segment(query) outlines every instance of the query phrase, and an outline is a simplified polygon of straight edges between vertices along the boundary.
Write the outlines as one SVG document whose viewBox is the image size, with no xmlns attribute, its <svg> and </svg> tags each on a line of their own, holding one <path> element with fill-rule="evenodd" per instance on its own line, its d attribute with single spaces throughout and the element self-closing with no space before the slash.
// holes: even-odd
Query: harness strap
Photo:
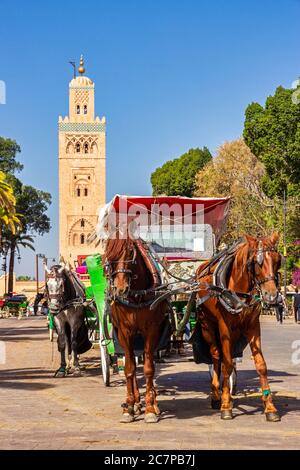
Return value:
<svg viewBox="0 0 300 470">
<path fill-rule="evenodd" d="M 148 247 L 143 243 L 141 239 L 137 239 L 135 242 L 137 247 L 138 247 L 146 265 L 150 272 L 153 279 L 153 288 L 158 287 L 161 283 L 160 275 L 152 257 L 152 255 Z"/>
<path fill-rule="evenodd" d="M 268 276 L 264 278 L 261 280 L 256 280 L 256 282 L 259 286 L 269 281 L 275 281 L 276 279 L 276 277 L 272 275 Z"/>
</svg>

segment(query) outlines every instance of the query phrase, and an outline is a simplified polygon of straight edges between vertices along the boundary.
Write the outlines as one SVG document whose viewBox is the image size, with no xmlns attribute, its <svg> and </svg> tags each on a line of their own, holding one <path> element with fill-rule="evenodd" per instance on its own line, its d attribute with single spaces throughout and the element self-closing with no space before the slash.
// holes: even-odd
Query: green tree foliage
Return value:
<svg viewBox="0 0 300 470">
<path fill-rule="evenodd" d="M 16 171 L 20 171 L 23 167 L 16 159 L 16 155 L 21 150 L 19 146 L 15 141 L 8 139 L 0 138 L 0 170 L 5 172 L 7 181 L 13 189 L 15 200 L 15 208 L 17 215 L 21 213 L 21 225 L 15 234 L 4 226 L 3 233 L 3 237 L 6 241 L 6 251 L 9 255 L 10 259 L 9 264 L 9 290 L 13 290 L 13 276 L 15 257 L 16 253 L 19 253 L 19 247 L 27 248 L 34 250 L 32 236 L 36 234 L 41 235 L 48 232 L 51 227 L 49 218 L 46 213 L 48 208 L 51 203 L 51 195 L 45 192 L 28 185 L 24 185 L 14 174 Z"/>
<path fill-rule="evenodd" d="M 300 104 L 295 104 L 292 99 L 295 94 L 295 89 L 286 89 L 280 86 L 276 90 L 274 95 L 268 97 L 264 106 L 254 102 L 248 106 L 245 113 L 244 136 L 245 141 L 255 156 L 259 158 L 265 167 L 266 173 L 262 181 L 262 186 L 264 191 L 269 197 L 282 196 L 284 189 L 290 195 L 300 195 Z"/>
<path fill-rule="evenodd" d="M 163 166 L 156 169 L 151 176 L 151 182 L 153 191 L 153 195 L 165 195 L 170 196 L 179 195 L 188 197 L 192 197 L 194 191 L 196 187 L 196 175 L 212 158 L 210 151 L 205 146 L 201 149 L 199 148 L 191 149 L 180 157 L 166 162 Z"/>
<path fill-rule="evenodd" d="M 35 251 L 34 244 L 33 246 L 34 241 L 32 237 L 28 235 L 23 234 L 19 232 L 15 234 L 10 234 L 6 239 L 7 252 L 10 252 L 9 266 L 8 287 L 8 293 L 13 292 L 13 274 L 14 270 L 15 258 L 16 254 L 20 255 L 20 248 L 27 248 Z"/>
<path fill-rule="evenodd" d="M 17 277 L 16 280 L 19 281 L 29 281 L 34 280 L 29 276 L 25 275 L 21 275 Z"/>
<path fill-rule="evenodd" d="M 7 139 L 0 136 L 0 170 L 6 173 L 13 173 L 21 171 L 23 169 L 23 165 L 19 163 L 16 159 L 16 155 L 21 151 L 20 147 L 15 140 Z"/>
<path fill-rule="evenodd" d="M 261 180 L 264 174 L 264 169 L 262 165 L 242 139 L 226 142 L 218 148 L 217 156 L 205 166 L 197 175 L 197 188 L 194 195 L 201 197 L 231 197 L 231 201 L 226 233 L 222 240 L 230 243 L 238 238 L 245 233 L 255 236 L 259 235 L 263 236 L 271 233 L 273 227 L 269 211 L 267 209 L 267 205 L 268 201 L 261 189 Z"/>
<path fill-rule="evenodd" d="M 51 195 L 48 193 L 40 190 L 28 185 L 23 185 L 21 181 L 14 176 L 11 176 L 10 179 L 14 188 L 14 192 L 16 197 L 16 212 L 22 214 L 22 233 L 26 233 L 43 235 L 45 233 L 49 232 L 51 227 L 49 218 L 46 213 L 48 207 L 51 203 Z"/>
</svg>

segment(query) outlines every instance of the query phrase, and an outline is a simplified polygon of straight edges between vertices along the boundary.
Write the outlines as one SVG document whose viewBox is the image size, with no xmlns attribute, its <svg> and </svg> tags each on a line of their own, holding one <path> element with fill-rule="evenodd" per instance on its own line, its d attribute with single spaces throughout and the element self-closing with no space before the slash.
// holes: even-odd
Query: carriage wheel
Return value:
<svg viewBox="0 0 300 470">
<path fill-rule="evenodd" d="M 107 350 L 107 347 L 102 345 L 100 340 L 101 363 L 102 375 L 105 387 L 106 386 L 110 386 L 110 357 Z"/>
</svg>

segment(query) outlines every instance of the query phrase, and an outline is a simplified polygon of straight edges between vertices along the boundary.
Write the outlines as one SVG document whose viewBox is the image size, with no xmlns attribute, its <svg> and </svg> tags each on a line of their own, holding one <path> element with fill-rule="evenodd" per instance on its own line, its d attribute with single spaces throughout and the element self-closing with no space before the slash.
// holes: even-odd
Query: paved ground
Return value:
<svg viewBox="0 0 300 470">
<path fill-rule="evenodd" d="M 97 350 L 93 350 L 81 357 L 85 375 L 79 378 L 69 377 L 62 379 L 53 378 L 53 373 L 58 365 L 58 355 L 55 344 L 49 342 L 44 318 L 33 318 L 0 320 L 0 339 L 6 343 L 6 365 L 0 365 L 0 449 L 125 449 L 218 449 L 300 449 L 300 366 L 292 363 L 292 353 L 300 361 L 300 354 L 291 348 L 294 341 L 299 340 L 300 351 L 300 326 L 287 319 L 284 325 L 276 325 L 273 317 L 263 319 L 263 338 L 264 350 L 268 365 L 270 381 L 282 418 L 281 423 L 267 423 L 263 415 L 258 389 L 258 379 L 253 367 L 250 351 L 246 350 L 243 362 L 239 367 L 238 394 L 235 399 L 235 419 L 227 423 L 220 420 L 219 413 L 210 409 L 208 396 L 209 388 L 207 367 L 193 364 L 189 350 L 184 357 L 173 357 L 157 367 L 157 383 L 161 408 L 163 412 L 161 421 L 157 424 L 144 424 L 142 419 L 130 424 L 119 424 L 121 405 L 125 397 L 124 379 L 114 375 L 111 388 L 105 388 L 102 383 Z M 140 384 L 144 385 L 140 369 Z"/>
</svg>

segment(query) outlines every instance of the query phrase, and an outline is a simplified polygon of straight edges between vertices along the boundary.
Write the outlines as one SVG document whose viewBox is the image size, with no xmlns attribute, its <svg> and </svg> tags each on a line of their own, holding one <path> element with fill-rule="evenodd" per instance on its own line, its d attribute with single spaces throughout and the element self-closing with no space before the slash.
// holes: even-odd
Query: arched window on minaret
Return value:
<svg viewBox="0 0 300 470">
<path fill-rule="evenodd" d="M 72 143 L 73 142 L 69 142 L 66 149 L 66 153 L 67 153 L 69 154 L 74 152 L 74 147 Z"/>
<path fill-rule="evenodd" d="M 78 141 L 76 144 L 76 152 L 79 153 L 80 153 L 80 144 Z"/>
<path fill-rule="evenodd" d="M 84 113 L 86 116 L 87 112 L 87 105 L 84 105 Z"/>
<path fill-rule="evenodd" d="M 84 234 L 81 234 L 80 237 L 80 243 L 83 244 L 85 243 L 85 238 Z"/>
<path fill-rule="evenodd" d="M 84 219 L 81 219 L 80 227 L 81 225 L 81 227 L 85 227 L 85 223 Z"/>
<path fill-rule="evenodd" d="M 78 186 L 77 191 L 77 196 L 80 197 L 80 189 Z"/>
<path fill-rule="evenodd" d="M 80 114 L 80 105 L 77 104 L 76 107 L 76 114 Z"/>
<path fill-rule="evenodd" d="M 84 152 L 85 154 L 89 153 L 89 148 L 88 143 L 85 143 L 84 146 Z"/>
<path fill-rule="evenodd" d="M 84 196 L 88 196 L 88 188 L 85 187 L 84 190 Z"/>
<path fill-rule="evenodd" d="M 94 141 L 91 147 L 91 153 L 97 153 L 97 148 L 98 150 L 97 145 Z"/>
</svg>

